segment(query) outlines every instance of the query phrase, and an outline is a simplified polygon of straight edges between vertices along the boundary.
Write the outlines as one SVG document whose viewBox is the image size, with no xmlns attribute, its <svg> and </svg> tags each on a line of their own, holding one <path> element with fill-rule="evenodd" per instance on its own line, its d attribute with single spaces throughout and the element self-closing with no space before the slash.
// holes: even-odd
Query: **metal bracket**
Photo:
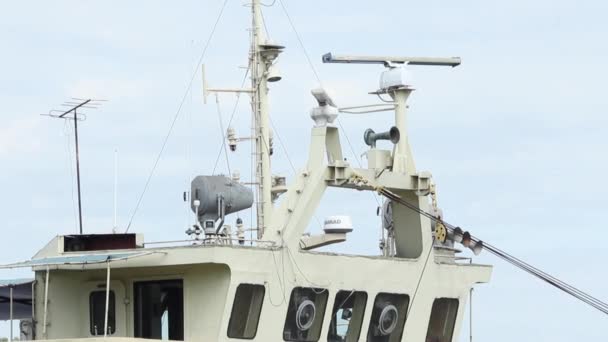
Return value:
<svg viewBox="0 0 608 342">
<path fill-rule="evenodd" d="M 327 180 L 330 185 L 340 185 L 347 181 L 349 177 L 347 170 L 349 167 L 348 163 L 341 160 L 337 160 L 327 166 L 329 170 L 329 174 Z"/>
<path fill-rule="evenodd" d="M 431 181 L 432 177 L 431 173 L 426 171 L 423 171 L 411 176 L 415 179 L 417 185 L 416 194 L 419 196 L 426 196 L 430 194 L 431 188 Z"/>
</svg>

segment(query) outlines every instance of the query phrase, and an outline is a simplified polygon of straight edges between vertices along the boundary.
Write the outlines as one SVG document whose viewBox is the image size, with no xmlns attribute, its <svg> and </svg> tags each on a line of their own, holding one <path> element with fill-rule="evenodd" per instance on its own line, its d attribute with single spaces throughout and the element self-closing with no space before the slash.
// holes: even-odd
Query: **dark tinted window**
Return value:
<svg viewBox="0 0 608 342">
<path fill-rule="evenodd" d="M 265 292 L 265 287 L 262 285 L 242 284 L 237 287 L 228 328 L 228 336 L 234 338 L 253 339 L 256 335 Z"/>
<path fill-rule="evenodd" d="M 426 341 L 433 342 L 451 342 L 458 310 L 459 303 L 458 299 L 446 298 L 438 298 L 433 303 Z"/>
<path fill-rule="evenodd" d="M 100 291 L 95 291 L 91 293 L 89 298 L 90 320 L 90 334 L 94 336 L 104 335 L 105 314 L 106 302 L 106 290 Z M 116 329 L 115 326 L 115 295 L 113 291 L 109 291 L 108 314 L 108 334 L 114 334 Z"/>
<path fill-rule="evenodd" d="M 293 289 L 290 299 L 284 329 L 283 338 L 287 341 L 318 341 L 320 336 L 328 295 L 328 291 L 324 289 L 314 288 L 306 288 L 298 287 Z"/>
<path fill-rule="evenodd" d="M 329 342 L 355 342 L 359 340 L 367 299 L 367 295 L 365 292 L 351 291 L 339 291 L 336 295 L 332 311 L 331 323 L 329 328 L 328 339 Z"/>
<path fill-rule="evenodd" d="M 401 341 L 409 302 L 409 296 L 402 294 L 379 293 L 375 299 L 367 337 L 367 342 L 394 342 Z"/>
<path fill-rule="evenodd" d="M 183 280 L 164 280 L 162 281 L 152 281 L 138 282 L 134 284 L 134 295 L 135 299 L 134 308 L 134 319 L 135 337 L 153 339 L 183 340 L 184 336 L 183 289 Z"/>
</svg>

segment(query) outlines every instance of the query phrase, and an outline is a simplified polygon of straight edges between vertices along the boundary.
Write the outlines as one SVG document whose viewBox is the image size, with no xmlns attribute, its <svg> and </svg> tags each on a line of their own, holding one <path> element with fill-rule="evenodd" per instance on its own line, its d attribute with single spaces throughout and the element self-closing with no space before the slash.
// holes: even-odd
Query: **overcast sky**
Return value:
<svg viewBox="0 0 608 342">
<path fill-rule="evenodd" d="M 325 87 L 332 89 L 339 106 L 376 103 L 367 93 L 376 89 L 381 66 L 322 65 L 319 57 L 327 52 L 358 54 L 461 56 L 464 64 L 456 69 L 413 67 L 416 89 L 411 99 L 408 132 L 419 170 L 431 170 L 438 187 L 439 201 L 448 221 L 607 301 L 605 223 L 608 162 L 608 96 L 604 93 L 608 74 L 606 1 L 353 1 L 283 0 Z M 100 110 L 89 111 L 80 131 L 85 232 L 111 232 L 112 223 L 113 150 L 119 149 L 119 224 L 124 231 L 192 74 L 223 1 L 21 1 L 0 2 L 0 211 L 1 217 L 0 262 L 4 263 L 28 259 L 55 235 L 77 232 L 72 189 L 71 128 L 61 121 L 38 115 L 55 108 L 71 96 L 109 99 Z M 607 317 L 541 282 L 486 254 L 477 261 L 495 265 L 492 282 L 475 288 L 474 333 L 476 341 L 599 341 L 607 338 Z M 144 233 L 147 241 L 181 239 L 192 218 L 180 197 L 193 175 L 212 173 L 221 142 L 217 107 L 213 101 L 203 106 L 200 77 L 196 75 L 172 135 L 130 230 Z M 311 121 L 308 113 L 314 103 L 309 90 L 319 85 L 278 2 L 264 11 L 270 37 L 288 47 L 279 60 L 284 79 L 271 87 L 272 120 L 276 129 L 273 171 L 293 178 L 286 152 L 297 169 L 305 164 Z M 240 1 L 229 1 L 204 60 L 211 86 L 240 86 L 246 64 L 249 12 Z M 342 249 L 369 254 L 377 253 L 378 222 L 373 195 L 331 190 L 316 215 L 351 214 L 357 231 Z M 341 121 L 358 157 L 353 156 L 345 140 L 343 145 L 352 164 L 366 149 L 361 136 L 366 127 L 384 131 L 392 125 L 392 113 L 358 116 L 343 115 Z M 250 181 L 250 146 L 243 142 L 230 158 L 231 168 L 240 170 L 243 181 Z M 249 135 L 250 118 L 246 101 L 240 101 L 233 124 L 241 136 Z M 236 97 L 222 94 L 219 109 L 226 127 Z M 0 271 L 0 278 L 30 276 L 26 270 Z M 225 160 L 221 158 L 216 172 L 227 172 Z M 0 335 L 6 335 L 6 323 L 0 323 Z M 461 341 L 469 334 L 465 324 Z"/>
</svg>

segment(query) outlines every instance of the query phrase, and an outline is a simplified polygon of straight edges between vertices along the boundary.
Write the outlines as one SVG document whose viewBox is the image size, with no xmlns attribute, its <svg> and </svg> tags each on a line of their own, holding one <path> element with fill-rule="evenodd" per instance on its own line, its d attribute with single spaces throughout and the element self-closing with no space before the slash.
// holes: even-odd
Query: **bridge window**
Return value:
<svg viewBox="0 0 608 342">
<path fill-rule="evenodd" d="M 244 284 L 240 284 L 237 288 L 235 296 L 230 319 L 228 329 L 228 337 L 232 338 L 253 339 L 256 335 L 261 311 L 265 292 L 265 287 L 262 285 Z"/>
<path fill-rule="evenodd" d="M 367 337 L 367 342 L 394 342 L 401 341 L 409 302 L 409 296 L 402 294 L 379 293 L 375 299 Z"/>
<path fill-rule="evenodd" d="M 459 303 L 458 299 L 448 298 L 437 298 L 433 303 L 426 340 L 430 342 L 451 342 L 458 310 Z"/>
<path fill-rule="evenodd" d="M 90 334 L 94 336 L 103 335 L 104 334 L 106 299 L 106 291 L 103 290 L 91 292 L 89 299 L 90 321 Z M 109 291 L 108 314 L 108 320 L 107 333 L 110 335 L 114 334 L 116 329 L 115 324 L 115 296 L 114 291 Z"/>
<path fill-rule="evenodd" d="M 365 292 L 353 291 L 339 291 L 336 295 L 334 303 L 328 337 L 328 342 L 355 342 L 359 340 L 367 299 L 367 295 Z"/>
<path fill-rule="evenodd" d="M 293 289 L 289 302 L 287 315 L 284 328 L 283 337 L 285 341 L 311 342 L 318 341 L 320 336 L 328 295 L 327 289 L 297 287 Z"/>
<path fill-rule="evenodd" d="M 163 280 L 161 281 L 152 281 L 136 282 L 134 285 L 134 319 L 135 337 L 150 339 L 177 340 L 184 340 L 183 287 L 183 280 Z"/>
</svg>

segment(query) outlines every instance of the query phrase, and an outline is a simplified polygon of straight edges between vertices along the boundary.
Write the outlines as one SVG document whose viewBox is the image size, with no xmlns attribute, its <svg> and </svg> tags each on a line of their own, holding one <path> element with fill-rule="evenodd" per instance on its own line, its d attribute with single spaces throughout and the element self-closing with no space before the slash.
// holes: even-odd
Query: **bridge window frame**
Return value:
<svg viewBox="0 0 608 342">
<path fill-rule="evenodd" d="M 368 296 L 367 292 L 363 291 L 347 290 L 342 290 L 337 292 L 334 300 L 334 304 L 331 313 L 330 325 L 327 338 L 327 342 L 354 342 L 359 341 L 365 316 L 365 312 L 367 304 Z M 339 326 L 341 321 L 347 321 L 348 323 L 346 330 L 342 336 Z M 343 309 L 348 307 L 349 311 Z M 349 317 L 344 317 L 349 315 Z"/>
<path fill-rule="evenodd" d="M 254 339 L 257 333 L 265 296 L 266 289 L 264 285 L 256 284 L 243 283 L 238 285 L 236 289 L 227 332 L 228 338 L 241 339 Z"/>
<path fill-rule="evenodd" d="M 103 332 L 105 321 L 106 293 L 106 289 L 102 290 L 95 290 L 90 292 L 89 297 L 89 324 L 90 322 L 89 333 L 93 336 L 103 336 L 105 332 Z M 108 313 L 108 329 L 109 327 L 108 335 L 114 335 L 116 332 L 116 296 L 114 290 L 109 290 Z"/>
<path fill-rule="evenodd" d="M 459 309 L 460 302 L 458 298 L 451 298 L 444 297 L 440 298 L 436 298 L 433 303 L 429 320 L 427 332 L 426 341 L 439 342 L 451 342 L 453 339 L 454 332 Z"/>
<path fill-rule="evenodd" d="M 399 293 L 394 293 L 380 292 L 375 297 L 373 309 L 369 324 L 367 339 L 368 342 L 401 342 L 404 331 L 405 322 L 407 318 L 408 308 L 410 301 L 410 295 Z M 384 325 L 381 330 L 381 323 L 391 322 L 382 319 L 384 316 L 386 320 L 395 317 L 393 324 Z M 390 330 L 390 334 L 386 332 Z"/>
<path fill-rule="evenodd" d="M 283 333 L 283 340 L 287 341 L 302 342 L 315 342 L 320 340 L 329 293 L 328 289 L 305 287 L 296 287 L 292 290 L 288 306 Z"/>
</svg>

